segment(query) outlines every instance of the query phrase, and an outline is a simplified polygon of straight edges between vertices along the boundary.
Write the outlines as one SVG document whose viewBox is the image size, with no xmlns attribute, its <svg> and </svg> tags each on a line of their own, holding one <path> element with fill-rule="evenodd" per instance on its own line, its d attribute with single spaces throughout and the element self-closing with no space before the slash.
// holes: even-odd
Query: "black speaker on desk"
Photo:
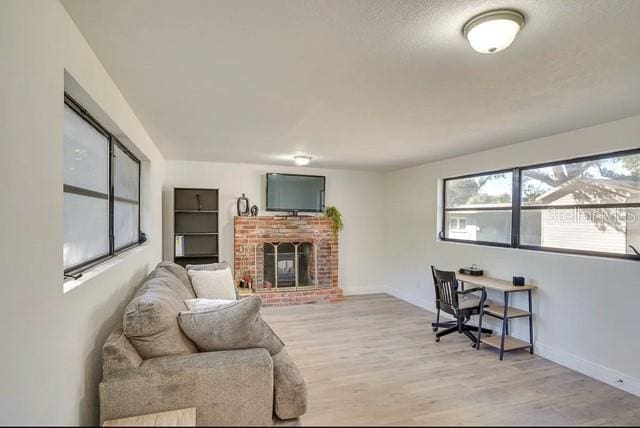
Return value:
<svg viewBox="0 0 640 428">
<path fill-rule="evenodd" d="M 513 276 L 513 285 L 516 286 L 524 286 L 525 284 L 525 278 L 520 276 Z"/>
</svg>

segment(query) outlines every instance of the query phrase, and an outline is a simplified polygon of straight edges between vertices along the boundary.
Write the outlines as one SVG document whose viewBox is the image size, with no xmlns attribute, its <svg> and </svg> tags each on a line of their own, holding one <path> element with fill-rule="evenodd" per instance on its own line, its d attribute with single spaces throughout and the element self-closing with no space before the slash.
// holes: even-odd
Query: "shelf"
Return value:
<svg viewBox="0 0 640 428">
<path fill-rule="evenodd" d="M 531 345 L 528 343 L 519 339 L 509 336 L 505 336 L 504 351 L 510 351 L 530 348 Z M 501 336 L 488 336 L 490 337 L 480 338 L 481 342 L 497 349 L 500 349 L 501 343 Z"/>
<path fill-rule="evenodd" d="M 219 193 L 217 189 L 194 189 L 174 188 L 174 211 L 203 211 L 208 210 L 215 211 L 219 210 Z"/>
<path fill-rule="evenodd" d="M 174 260 L 180 265 L 210 263 L 219 261 L 219 239 L 220 233 L 219 218 L 220 214 L 219 203 L 219 189 L 188 188 L 174 188 Z"/>
<path fill-rule="evenodd" d="M 176 232 L 173 234 L 177 236 L 180 235 L 217 235 L 220 233 L 218 232 Z"/>
<path fill-rule="evenodd" d="M 179 256 L 175 256 L 176 259 L 185 258 L 205 258 L 218 257 L 218 254 L 194 254 L 192 255 L 187 255 Z"/>
<path fill-rule="evenodd" d="M 489 306 L 484 308 L 484 313 L 500 319 L 504 319 L 504 305 L 493 301 L 486 301 Z M 527 317 L 531 314 L 529 312 L 513 307 L 507 307 L 507 318 L 511 319 L 523 317 Z"/>
</svg>

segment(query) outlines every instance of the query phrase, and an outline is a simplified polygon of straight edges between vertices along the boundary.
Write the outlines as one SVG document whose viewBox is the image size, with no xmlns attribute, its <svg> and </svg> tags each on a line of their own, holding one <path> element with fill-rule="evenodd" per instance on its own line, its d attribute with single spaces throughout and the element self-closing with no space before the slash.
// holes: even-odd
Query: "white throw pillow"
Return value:
<svg viewBox="0 0 640 428">
<path fill-rule="evenodd" d="M 200 312 L 215 308 L 216 307 L 227 304 L 233 303 L 237 300 L 216 299 L 212 299 L 198 298 L 196 299 L 188 299 L 184 301 L 189 311 L 196 312 Z"/>
<path fill-rule="evenodd" d="M 193 288 L 198 298 L 236 300 L 236 296 L 231 269 L 227 268 L 222 270 L 209 270 L 199 271 L 189 270 L 188 274 L 191 280 Z"/>
</svg>

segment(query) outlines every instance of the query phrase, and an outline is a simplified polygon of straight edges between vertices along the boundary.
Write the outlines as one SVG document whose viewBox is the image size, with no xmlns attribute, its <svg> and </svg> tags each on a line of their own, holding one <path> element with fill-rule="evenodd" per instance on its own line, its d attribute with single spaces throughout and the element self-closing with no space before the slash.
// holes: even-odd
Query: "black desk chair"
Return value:
<svg viewBox="0 0 640 428">
<path fill-rule="evenodd" d="M 449 328 L 455 326 L 457 326 L 457 322 L 455 320 L 440 322 L 440 310 L 441 312 L 440 301 L 439 288 L 437 285 L 437 280 L 435 274 L 435 270 L 433 266 L 431 266 L 432 275 L 435 291 L 436 318 L 436 322 L 432 324 L 432 328 L 435 333 L 441 328 Z"/>
<path fill-rule="evenodd" d="M 436 295 L 437 318 L 434 328 L 436 332 L 435 342 L 439 342 L 441 337 L 456 332 L 464 334 L 472 341 L 472 346 L 479 350 L 481 332 L 484 333 L 492 334 L 492 330 L 482 328 L 482 322 L 486 297 L 486 290 L 482 287 L 475 287 L 462 291 L 458 291 L 459 286 L 454 272 L 441 271 L 431 266 L 433 276 Z M 438 328 L 440 327 L 439 318 L 441 310 L 451 315 L 455 318 L 454 325 L 438 332 Z M 479 323 L 477 327 L 473 326 L 467 324 L 473 315 L 479 315 Z M 479 297 L 471 293 L 481 293 Z M 477 338 L 472 332 L 478 332 Z"/>
</svg>

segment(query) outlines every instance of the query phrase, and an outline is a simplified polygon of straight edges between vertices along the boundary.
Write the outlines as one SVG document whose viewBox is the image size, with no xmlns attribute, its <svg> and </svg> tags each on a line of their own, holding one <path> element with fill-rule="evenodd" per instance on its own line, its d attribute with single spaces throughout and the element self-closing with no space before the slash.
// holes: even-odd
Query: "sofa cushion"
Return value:
<svg viewBox="0 0 640 428">
<path fill-rule="evenodd" d="M 153 358 L 162 356 L 187 354 L 197 352 L 196 346 L 184 334 L 178 326 L 177 315 L 186 308 L 184 300 L 191 297 L 179 279 L 163 269 L 156 269 L 147 278 L 134 297 L 126 306 L 123 317 L 123 330 L 125 335 L 143 359 Z"/>
<path fill-rule="evenodd" d="M 230 304 L 218 306 L 202 312 L 181 312 L 178 317 L 180 326 L 184 332 L 197 346 L 202 351 L 213 351 L 256 348 L 266 348 L 272 356 L 280 352 L 284 344 L 260 316 L 261 299 L 255 295 Z"/>
<path fill-rule="evenodd" d="M 178 278 L 185 287 L 190 295 L 195 298 L 195 293 L 192 287 L 189 277 L 185 268 L 173 262 L 168 261 L 164 261 L 157 264 L 157 269 L 163 269 L 169 272 Z"/>
<path fill-rule="evenodd" d="M 188 271 L 189 277 L 190 278 L 197 297 L 199 298 L 236 300 L 236 293 L 230 268 L 221 270 L 214 270 Z"/>
<path fill-rule="evenodd" d="M 307 397 L 306 384 L 300 370 L 288 354 L 285 347 L 277 354 L 272 356 L 274 372 L 274 410 L 279 419 L 289 419 L 296 418 L 304 414 L 307 408 Z"/>
<path fill-rule="evenodd" d="M 136 293 L 136 295 L 140 294 L 147 283 L 152 280 L 156 283 L 162 285 L 162 286 L 171 290 L 184 301 L 184 300 L 192 298 L 195 296 L 192 291 L 186 288 L 183 282 L 166 268 L 157 268 L 148 275 L 143 284 Z"/>
</svg>

